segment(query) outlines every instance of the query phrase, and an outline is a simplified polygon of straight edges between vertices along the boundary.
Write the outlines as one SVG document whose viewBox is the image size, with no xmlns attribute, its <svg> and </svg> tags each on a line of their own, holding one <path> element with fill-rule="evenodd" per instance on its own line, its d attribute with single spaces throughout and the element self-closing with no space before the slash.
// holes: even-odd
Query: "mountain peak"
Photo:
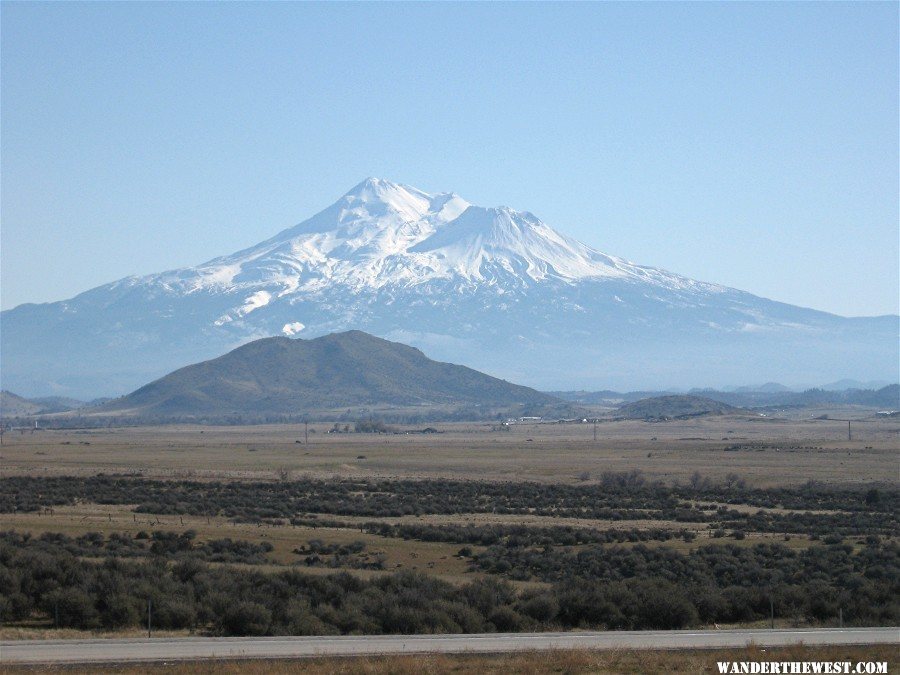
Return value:
<svg viewBox="0 0 900 675">
<path fill-rule="evenodd" d="M 344 196 L 348 197 L 365 198 L 369 196 L 394 192 L 413 191 L 417 193 L 426 194 L 415 188 L 384 179 L 370 176 L 363 180 L 348 191 Z"/>
<path fill-rule="evenodd" d="M 633 279 L 668 288 L 682 287 L 691 281 L 657 269 L 643 268 L 601 253 L 556 231 L 533 214 L 506 206 L 476 207 L 454 193 L 429 194 L 415 187 L 369 176 L 325 210 L 253 248 L 207 263 L 189 286 L 193 289 L 212 286 L 226 287 L 239 279 L 264 287 L 265 295 L 249 293 L 218 319 L 216 326 L 241 319 L 276 297 L 296 298 L 337 285 L 355 291 L 416 286 L 432 283 L 459 283 L 470 289 L 486 284 L 522 289 L 547 280 L 569 284 L 589 279 Z"/>
<path fill-rule="evenodd" d="M 355 186 L 338 201 L 337 205 L 351 212 L 358 210 L 360 215 L 373 216 L 377 217 L 391 211 L 402 215 L 405 220 L 415 220 L 420 218 L 430 210 L 432 195 L 407 185 L 398 184 L 384 179 L 370 177 Z"/>
<path fill-rule="evenodd" d="M 511 272 L 527 283 L 550 278 L 569 281 L 586 278 L 623 277 L 635 274 L 634 266 L 596 251 L 559 233 L 529 212 L 517 211 L 506 206 L 494 207 L 469 206 L 461 215 L 430 236 L 409 249 L 410 254 L 429 254 L 468 279 L 483 280 Z"/>
<path fill-rule="evenodd" d="M 779 303 L 606 255 L 552 228 L 530 213 L 505 207 L 475 207 L 453 193 L 432 193 L 371 176 L 315 215 L 259 244 L 193 267 L 119 280 L 59 303 L 18 307 L 3 314 L 4 386 L 27 393 L 53 390 L 88 398 L 120 392 L 170 368 L 199 360 L 257 337 L 277 335 L 313 337 L 353 327 L 400 339 L 448 359 L 461 359 L 505 376 L 558 389 L 595 386 L 597 381 L 625 387 L 647 386 L 651 368 L 662 378 L 695 383 L 698 373 L 717 372 L 719 382 L 762 377 L 805 381 L 845 377 L 849 372 L 868 379 L 897 370 L 896 338 L 898 317 L 844 319 Z M 337 341 L 354 343 L 353 333 Z"/>
</svg>

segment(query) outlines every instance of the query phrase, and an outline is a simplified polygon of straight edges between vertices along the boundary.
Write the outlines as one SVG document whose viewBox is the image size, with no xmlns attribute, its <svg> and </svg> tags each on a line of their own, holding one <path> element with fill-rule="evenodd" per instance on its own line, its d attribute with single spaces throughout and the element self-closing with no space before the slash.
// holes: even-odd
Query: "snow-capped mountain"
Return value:
<svg viewBox="0 0 900 675">
<path fill-rule="evenodd" d="M 61 393 L 83 397 L 123 393 L 179 366 L 215 356 L 248 340 L 271 335 L 313 337 L 337 330 L 360 329 L 420 347 L 431 357 L 461 363 L 528 385 L 549 388 L 583 388 L 710 385 L 762 377 L 792 381 L 846 377 L 894 377 L 897 372 L 898 317 L 850 319 L 787 305 L 607 255 L 561 234 L 529 212 L 474 206 L 454 193 L 429 194 L 412 187 L 370 177 L 315 216 L 255 246 L 194 267 L 116 281 L 63 302 L 21 306 L 2 314 L 3 386 L 27 395 Z"/>
<path fill-rule="evenodd" d="M 238 318 L 277 299 L 294 297 L 339 286 L 361 292 L 393 287 L 419 286 L 432 281 L 451 281 L 468 287 L 505 282 L 522 288 L 550 279 L 568 282 L 594 278 L 641 280 L 661 287 L 687 287 L 726 290 L 603 254 L 557 232 L 530 213 L 510 209 L 476 207 L 453 193 L 430 195 L 411 187 L 369 177 L 322 213 L 252 248 L 192 268 L 141 278 L 127 278 L 123 283 L 156 284 L 183 292 L 245 288 L 254 291 L 222 321 Z"/>
</svg>

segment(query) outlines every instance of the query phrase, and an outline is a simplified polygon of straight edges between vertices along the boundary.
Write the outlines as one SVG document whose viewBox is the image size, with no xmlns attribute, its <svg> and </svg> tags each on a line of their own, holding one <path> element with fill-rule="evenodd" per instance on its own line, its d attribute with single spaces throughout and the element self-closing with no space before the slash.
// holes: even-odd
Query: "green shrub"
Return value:
<svg viewBox="0 0 900 675">
<path fill-rule="evenodd" d="M 233 635 L 259 636 L 267 634 L 272 620 L 271 612 L 263 605 L 253 602 L 240 601 L 229 607 L 222 618 L 222 626 L 226 634 Z"/>
</svg>

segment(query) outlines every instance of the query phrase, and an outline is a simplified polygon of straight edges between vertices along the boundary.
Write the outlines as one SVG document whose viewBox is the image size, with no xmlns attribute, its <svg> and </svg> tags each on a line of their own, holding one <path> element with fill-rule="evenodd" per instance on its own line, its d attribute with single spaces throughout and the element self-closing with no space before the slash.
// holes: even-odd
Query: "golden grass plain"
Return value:
<svg viewBox="0 0 900 675">
<path fill-rule="evenodd" d="M 184 425 L 78 430 L 9 431 L 4 434 L 0 457 L 3 475 L 85 475 L 121 473 L 173 479 L 216 480 L 276 479 L 284 475 L 321 477 L 384 478 L 445 478 L 476 480 L 573 482 L 597 480 L 603 472 L 640 470 L 649 479 L 685 483 L 695 471 L 718 482 L 733 472 L 755 487 L 790 486 L 812 481 L 846 484 L 900 480 L 900 419 L 874 417 L 872 410 L 848 407 L 789 411 L 764 417 L 749 415 L 712 416 L 664 422 L 610 421 L 598 424 L 596 442 L 593 424 L 515 424 L 507 432 L 490 423 L 431 424 L 440 434 L 415 433 L 425 425 L 398 427 L 398 434 L 329 434 L 330 423 L 311 424 L 308 444 L 301 425 L 215 426 Z M 847 421 L 814 419 L 822 414 L 853 420 L 853 440 L 847 440 Z"/>
</svg>

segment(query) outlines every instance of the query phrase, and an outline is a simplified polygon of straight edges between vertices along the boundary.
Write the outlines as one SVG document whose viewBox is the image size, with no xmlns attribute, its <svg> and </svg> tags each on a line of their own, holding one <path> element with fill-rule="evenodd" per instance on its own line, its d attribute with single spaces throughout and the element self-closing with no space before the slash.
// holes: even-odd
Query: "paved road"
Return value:
<svg viewBox="0 0 900 675">
<path fill-rule="evenodd" d="M 900 628 L 862 628 L 852 629 L 678 631 L 590 632 L 454 635 L 236 638 L 184 638 L 0 641 L 0 663 L 87 663 L 225 658 L 292 658 L 316 656 L 390 654 L 403 653 L 504 652 L 561 648 L 702 648 L 746 646 L 750 641 L 763 647 L 802 643 L 807 645 L 892 643 L 900 645 Z"/>
</svg>

